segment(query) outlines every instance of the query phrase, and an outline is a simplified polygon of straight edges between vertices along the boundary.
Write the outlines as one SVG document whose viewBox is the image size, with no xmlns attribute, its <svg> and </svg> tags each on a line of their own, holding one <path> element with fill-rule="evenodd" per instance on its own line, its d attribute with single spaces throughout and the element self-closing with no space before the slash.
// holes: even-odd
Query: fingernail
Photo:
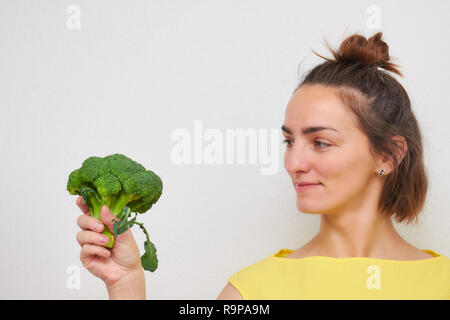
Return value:
<svg viewBox="0 0 450 320">
<path fill-rule="evenodd" d="M 110 239 L 106 236 L 102 236 L 101 238 L 101 242 L 103 243 L 107 243 L 109 240 Z"/>
</svg>

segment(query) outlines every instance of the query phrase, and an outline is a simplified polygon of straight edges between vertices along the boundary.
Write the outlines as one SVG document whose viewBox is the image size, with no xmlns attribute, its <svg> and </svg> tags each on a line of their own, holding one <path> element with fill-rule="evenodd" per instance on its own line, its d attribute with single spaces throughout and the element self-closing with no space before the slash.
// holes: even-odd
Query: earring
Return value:
<svg viewBox="0 0 450 320">
<path fill-rule="evenodd" d="M 382 176 L 384 172 L 384 169 L 381 169 L 379 175 L 380 176 Z"/>
</svg>

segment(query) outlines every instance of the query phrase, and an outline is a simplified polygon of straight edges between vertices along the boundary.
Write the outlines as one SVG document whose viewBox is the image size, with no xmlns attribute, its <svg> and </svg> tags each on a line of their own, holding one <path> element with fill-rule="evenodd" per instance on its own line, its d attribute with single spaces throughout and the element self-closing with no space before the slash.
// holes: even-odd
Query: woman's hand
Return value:
<svg viewBox="0 0 450 320">
<path fill-rule="evenodd" d="M 76 237 L 81 247 L 80 259 L 83 264 L 91 273 L 104 281 L 107 287 L 111 298 L 145 298 L 145 280 L 138 247 L 130 229 L 115 238 L 114 247 L 111 249 L 104 247 L 108 241 L 107 237 L 101 233 L 106 226 L 112 233 L 113 227 L 113 222 L 119 219 L 112 214 L 107 206 L 103 206 L 101 212 L 101 221 L 95 218 L 90 216 L 88 205 L 83 203 L 83 199 L 81 196 L 77 198 L 76 203 L 83 213 L 76 222 L 82 231 L 78 232 Z"/>
</svg>

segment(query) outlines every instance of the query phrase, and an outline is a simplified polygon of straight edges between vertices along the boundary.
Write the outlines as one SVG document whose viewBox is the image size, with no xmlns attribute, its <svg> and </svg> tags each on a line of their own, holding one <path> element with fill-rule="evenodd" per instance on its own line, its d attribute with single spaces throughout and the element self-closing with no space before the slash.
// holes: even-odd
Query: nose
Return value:
<svg viewBox="0 0 450 320">
<path fill-rule="evenodd" d="M 300 172 L 305 173 L 309 172 L 313 164 L 311 155 L 306 148 L 305 144 L 298 143 L 297 141 L 295 145 L 294 143 L 290 148 L 285 148 L 284 158 L 284 162 L 285 168 L 289 175 L 293 176 Z"/>
</svg>

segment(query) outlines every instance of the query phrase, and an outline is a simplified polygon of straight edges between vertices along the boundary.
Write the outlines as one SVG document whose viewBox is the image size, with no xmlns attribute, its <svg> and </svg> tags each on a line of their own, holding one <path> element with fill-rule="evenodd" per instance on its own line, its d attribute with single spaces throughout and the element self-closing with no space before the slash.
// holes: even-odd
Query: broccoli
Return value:
<svg viewBox="0 0 450 320">
<path fill-rule="evenodd" d="M 80 168 L 70 173 L 67 184 L 67 189 L 71 195 L 82 195 L 84 203 L 88 204 L 90 215 L 99 220 L 102 206 L 106 205 L 119 220 L 114 222 L 113 227 L 114 236 L 126 231 L 135 224 L 139 226 L 145 234 L 147 239 L 144 243 L 145 254 L 140 258 L 144 269 L 152 272 L 156 270 L 158 262 L 156 255 L 156 248 L 150 240 L 147 232 L 142 223 L 136 221 L 137 213 L 146 213 L 161 196 L 163 184 L 158 175 L 122 154 L 113 154 L 103 158 L 93 156 L 86 159 Z M 103 234 L 107 235 L 110 240 L 105 246 L 111 249 L 114 245 L 114 237 L 108 229 L 104 228 Z M 127 220 L 131 212 L 135 213 L 134 218 Z"/>
</svg>

